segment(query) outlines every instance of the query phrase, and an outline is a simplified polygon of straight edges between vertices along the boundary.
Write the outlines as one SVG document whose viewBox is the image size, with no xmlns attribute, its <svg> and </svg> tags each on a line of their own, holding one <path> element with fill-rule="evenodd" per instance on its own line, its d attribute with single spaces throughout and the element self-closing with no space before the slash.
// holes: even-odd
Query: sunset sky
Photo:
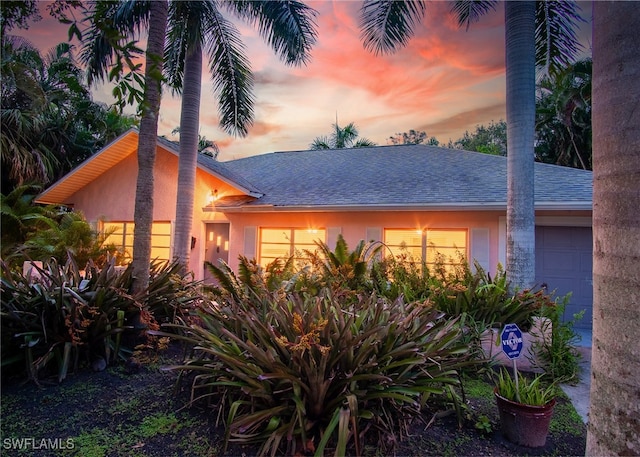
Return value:
<svg viewBox="0 0 640 457">
<path fill-rule="evenodd" d="M 292 68 L 282 64 L 252 28 L 238 22 L 255 77 L 255 121 L 246 138 L 233 138 L 218 128 L 217 108 L 208 73 L 203 74 L 200 135 L 217 142 L 221 150 L 219 160 L 228 160 L 268 152 L 307 149 L 315 137 L 329 134 L 337 116 L 340 127 L 354 121 L 361 135 L 383 146 L 391 135 L 412 129 L 425 131 L 445 143 L 459 138 L 467 131 L 473 131 L 477 125 L 505 119 L 504 8 L 500 3 L 496 11 L 486 15 L 469 29 L 459 28 L 453 16 L 449 14 L 450 2 L 428 2 L 426 17 L 407 47 L 390 56 L 376 56 L 363 49 L 358 24 L 359 1 L 308 1 L 309 5 L 318 11 L 318 41 L 312 52 L 311 62 L 306 67 Z M 53 23 L 44 10 L 41 5 L 43 20 L 19 33 L 44 50 L 67 38 L 67 26 Z M 179 125 L 180 99 L 165 91 L 162 102 L 159 134 L 178 140 L 170 132 Z M 591 10 L 589 2 L 581 2 L 581 14 L 587 22 L 582 24 L 579 37 L 589 56 L 591 41 Z M 114 102 L 107 88 L 94 90 L 94 101 Z"/>
</svg>

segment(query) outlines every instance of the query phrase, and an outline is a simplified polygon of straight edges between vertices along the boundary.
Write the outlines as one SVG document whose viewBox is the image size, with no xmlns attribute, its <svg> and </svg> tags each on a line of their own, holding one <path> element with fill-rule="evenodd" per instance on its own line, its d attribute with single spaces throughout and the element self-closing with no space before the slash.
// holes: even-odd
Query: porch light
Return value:
<svg viewBox="0 0 640 457">
<path fill-rule="evenodd" d="M 207 198 L 208 205 L 209 204 L 213 204 L 218 198 L 218 191 L 216 188 L 215 190 L 211 190 Z"/>
</svg>

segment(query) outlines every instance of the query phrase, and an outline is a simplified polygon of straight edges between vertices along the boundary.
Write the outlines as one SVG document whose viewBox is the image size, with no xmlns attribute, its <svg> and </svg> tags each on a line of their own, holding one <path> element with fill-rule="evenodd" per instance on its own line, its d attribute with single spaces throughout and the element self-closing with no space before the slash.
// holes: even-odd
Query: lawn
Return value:
<svg viewBox="0 0 640 457">
<path fill-rule="evenodd" d="M 2 455 L 67 456 L 99 457 L 105 456 L 252 456 L 257 452 L 254 448 L 234 446 L 224 451 L 224 428 L 216 426 L 217 409 L 202 405 L 186 408 L 190 387 L 187 381 L 176 388 L 177 373 L 164 371 L 160 368 L 181 358 L 181 349 L 173 343 L 170 349 L 141 367 L 115 366 L 100 372 L 82 371 L 71 375 L 61 384 L 21 384 L 4 378 L 2 387 L 1 416 Z M 546 446 L 534 449 L 517 446 L 506 441 L 499 432 L 498 414 L 490 384 L 481 379 L 467 379 L 465 383 L 466 407 L 462 412 L 465 419 L 461 428 L 456 417 L 445 404 L 433 404 L 405 427 L 405 438 L 395 443 L 395 456 L 556 456 L 584 456 L 587 428 L 567 398 L 561 394 L 554 413 Z M 365 443 L 363 451 L 364 456 L 382 456 L 380 443 Z"/>
</svg>

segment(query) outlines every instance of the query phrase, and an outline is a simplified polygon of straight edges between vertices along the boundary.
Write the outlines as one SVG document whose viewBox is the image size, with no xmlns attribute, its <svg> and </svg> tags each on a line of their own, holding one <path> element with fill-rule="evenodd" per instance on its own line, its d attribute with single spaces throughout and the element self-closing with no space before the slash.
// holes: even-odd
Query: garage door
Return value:
<svg viewBox="0 0 640 457">
<path fill-rule="evenodd" d="M 556 290 L 556 296 L 563 296 L 568 293 L 572 293 L 569 304 L 565 310 L 564 321 L 571 320 L 574 314 L 584 309 L 585 313 L 581 321 L 576 322 L 576 328 L 591 329 L 592 317 L 593 290 L 592 285 L 592 229 L 588 227 L 562 227 L 536 226 L 536 284 L 546 284 L 549 291 Z"/>
</svg>

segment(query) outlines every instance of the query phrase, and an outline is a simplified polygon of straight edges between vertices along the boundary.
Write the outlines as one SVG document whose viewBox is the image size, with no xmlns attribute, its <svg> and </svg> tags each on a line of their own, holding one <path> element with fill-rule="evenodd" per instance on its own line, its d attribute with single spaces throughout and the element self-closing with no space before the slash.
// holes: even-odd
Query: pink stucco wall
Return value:
<svg viewBox="0 0 640 457">
<path fill-rule="evenodd" d="M 354 211 L 332 212 L 289 212 L 281 211 L 221 213 L 205 209 L 210 191 L 216 189 L 220 197 L 241 194 L 237 190 L 208 173 L 198 169 L 196 175 L 196 183 L 192 235 L 197 240 L 191 252 L 190 267 L 197 279 L 203 279 L 203 262 L 205 258 L 205 238 L 207 223 L 229 222 L 230 226 L 229 251 L 229 263 L 232 268 L 237 269 L 239 255 L 255 254 L 245 252 L 246 242 L 245 233 L 254 233 L 257 238 L 260 227 L 282 227 L 339 229 L 350 247 L 354 247 L 360 240 L 367 240 L 367 228 L 417 228 L 424 229 L 433 228 L 468 229 L 479 229 L 488 235 L 488 267 L 493 273 L 498 263 L 502 261 L 504 242 L 501 238 L 504 233 L 504 211 Z M 69 200 L 75 209 L 83 212 L 88 221 L 133 221 L 137 172 L 136 155 L 132 154 L 74 194 Z M 177 188 L 178 156 L 159 147 L 156 162 L 154 201 L 154 220 L 175 222 L 175 207 Z M 590 224 L 590 212 L 562 212 L 549 211 L 537 214 L 555 224 L 558 217 L 584 218 Z M 469 239 L 469 253 L 473 247 L 473 241 Z M 257 246 L 257 239 L 250 243 Z"/>
<path fill-rule="evenodd" d="M 342 235 L 349 246 L 354 247 L 358 242 L 367 238 L 367 228 L 405 228 L 426 229 L 430 228 L 465 229 L 486 228 L 489 234 L 489 264 L 495 267 L 498 263 L 498 236 L 499 218 L 505 214 L 498 211 L 425 211 L 421 212 L 407 211 L 362 211 L 358 212 L 308 212 L 236 213 L 227 214 L 231 227 L 229 258 L 230 267 L 237 268 L 239 255 L 243 254 L 244 244 L 245 227 L 280 227 L 339 228 Z"/>
<path fill-rule="evenodd" d="M 133 221 L 135 202 L 135 195 L 138 165 L 135 154 L 131 154 L 92 182 L 85 186 L 70 197 L 68 201 L 72 204 L 74 209 L 83 213 L 89 222 L 104 221 Z M 156 171 L 154 175 L 154 221 L 175 221 L 175 209 L 177 190 L 178 156 L 159 147 L 156 158 Z M 196 184 L 192 232 L 197 242 L 191 253 L 190 266 L 197 276 L 201 277 L 203 249 L 202 244 L 204 225 L 204 220 L 227 220 L 224 216 L 209 212 L 204 212 L 203 207 L 207 206 L 207 197 L 211 189 L 218 189 L 221 195 L 232 192 L 230 187 L 209 174 L 198 169 L 196 175 Z"/>
</svg>

